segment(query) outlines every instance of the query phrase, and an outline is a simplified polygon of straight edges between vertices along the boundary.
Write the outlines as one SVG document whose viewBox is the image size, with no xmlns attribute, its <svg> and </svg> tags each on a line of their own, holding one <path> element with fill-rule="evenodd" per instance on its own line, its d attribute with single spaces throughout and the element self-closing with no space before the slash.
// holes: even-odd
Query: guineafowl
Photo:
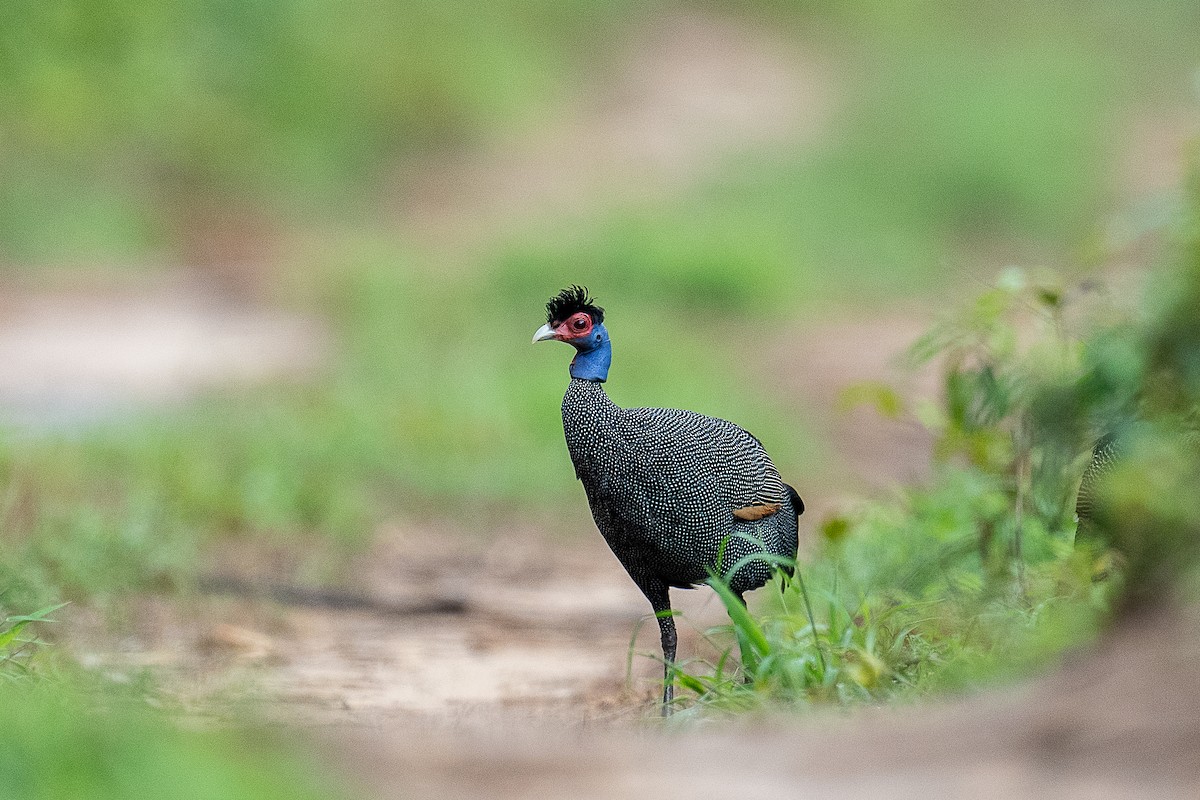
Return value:
<svg viewBox="0 0 1200 800">
<path fill-rule="evenodd" d="M 1076 537 L 1077 541 L 1099 536 L 1096 520 L 1096 507 L 1098 499 L 1098 486 L 1104 478 L 1112 469 L 1117 458 L 1117 439 L 1113 433 L 1107 433 L 1094 446 L 1091 459 L 1083 475 L 1078 491 L 1076 502 L 1077 532 Z"/>
<path fill-rule="evenodd" d="M 536 332 L 532 341 L 558 340 L 572 345 L 577 352 L 570 366 L 570 381 L 561 407 L 565 437 L 578 480 L 582 482 L 596 526 L 655 612 L 660 629 L 664 663 L 663 716 L 671 714 L 673 697 L 672 669 L 677 641 L 668 588 L 689 589 L 715 575 L 723 576 L 736 597 L 765 584 L 780 561 L 772 557 L 796 558 L 798 538 L 797 519 L 805 507 L 797 492 L 784 482 L 759 440 L 731 422 L 682 410 L 655 408 L 622 408 L 612 403 L 603 388 L 611 361 L 611 342 L 604 324 L 604 310 L 593 303 L 584 289 L 573 285 L 547 302 L 547 323 Z"/>
</svg>

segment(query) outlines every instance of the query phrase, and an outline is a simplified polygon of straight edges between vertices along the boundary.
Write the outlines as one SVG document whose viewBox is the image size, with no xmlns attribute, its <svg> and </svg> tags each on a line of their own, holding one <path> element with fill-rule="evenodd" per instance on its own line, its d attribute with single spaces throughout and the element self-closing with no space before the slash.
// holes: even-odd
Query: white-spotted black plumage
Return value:
<svg viewBox="0 0 1200 800">
<path fill-rule="evenodd" d="M 1109 433 L 1102 437 L 1094 446 L 1091 459 L 1083 475 L 1076 500 L 1077 539 L 1094 535 L 1098 486 L 1106 475 L 1112 470 L 1117 459 L 1117 440 L 1114 434 Z"/>
<path fill-rule="evenodd" d="M 756 438 L 731 422 L 683 410 L 654 408 L 623 409 L 613 403 L 598 382 L 572 379 L 564 398 L 562 409 L 565 438 L 578 477 L 583 484 L 598 528 L 640 588 L 658 590 L 657 584 L 687 589 L 725 571 L 750 554 L 762 552 L 793 559 L 797 549 L 797 508 L 769 456 Z M 728 579 L 737 594 L 762 586 L 771 576 L 770 560 L 750 560 Z M 767 503 L 781 506 L 778 512 L 754 522 L 735 519 L 734 510 Z"/>
<path fill-rule="evenodd" d="M 669 665 L 675 658 L 676 634 L 670 606 L 669 587 L 690 588 L 716 575 L 725 579 L 736 596 L 765 584 L 778 564 L 773 558 L 795 559 L 797 548 L 797 519 L 804 507 L 796 491 L 786 485 L 759 440 L 731 422 L 683 410 L 655 408 L 621 408 L 612 402 L 602 387 L 611 351 L 601 312 L 582 289 L 573 286 L 548 303 L 548 324 L 538 332 L 535 341 L 553 338 L 572 344 L 579 351 L 561 408 L 565 437 L 577 477 L 582 481 L 597 528 L 657 614 L 667 666 L 664 693 L 664 713 L 669 713 L 673 692 Z M 760 519 L 739 519 L 733 512 L 750 507 L 770 507 Z"/>
</svg>

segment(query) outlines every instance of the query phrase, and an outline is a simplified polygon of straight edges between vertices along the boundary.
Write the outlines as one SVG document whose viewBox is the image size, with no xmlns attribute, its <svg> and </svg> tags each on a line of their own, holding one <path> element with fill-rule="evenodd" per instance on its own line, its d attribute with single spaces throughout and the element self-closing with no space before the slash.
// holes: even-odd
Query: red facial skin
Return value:
<svg viewBox="0 0 1200 800">
<path fill-rule="evenodd" d="M 588 336 L 592 331 L 593 325 L 591 317 L 587 313 L 579 312 L 553 328 L 556 340 L 568 342 Z"/>
</svg>

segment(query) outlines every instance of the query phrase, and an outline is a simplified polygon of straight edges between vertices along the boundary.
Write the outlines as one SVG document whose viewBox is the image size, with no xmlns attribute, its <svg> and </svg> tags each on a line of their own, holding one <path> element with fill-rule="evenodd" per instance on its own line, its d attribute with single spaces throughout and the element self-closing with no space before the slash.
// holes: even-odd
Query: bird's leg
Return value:
<svg viewBox="0 0 1200 800">
<path fill-rule="evenodd" d="M 658 617 L 664 660 L 664 685 L 662 714 L 665 718 L 673 712 L 674 683 L 672 671 L 676 655 L 677 639 L 675 624 L 669 608 Z"/>
<path fill-rule="evenodd" d="M 672 670 L 676 656 L 677 644 L 677 635 L 670 602 L 668 586 L 660 583 L 656 586 L 644 588 L 644 592 L 650 601 L 659 625 L 664 662 L 664 682 L 662 716 L 670 716 L 673 710 L 674 684 Z"/>
</svg>

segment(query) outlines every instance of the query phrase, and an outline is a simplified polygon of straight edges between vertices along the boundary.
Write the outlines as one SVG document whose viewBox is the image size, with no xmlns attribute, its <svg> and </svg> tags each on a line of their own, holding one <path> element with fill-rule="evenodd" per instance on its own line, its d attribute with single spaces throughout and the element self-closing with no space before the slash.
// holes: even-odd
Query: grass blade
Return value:
<svg viewBox="0 0 1200 800">
<path fill-rule="evenodd" d="M 739 644 L 744 669 L 752 676 L 756 673 L 760 660 L 771 652 L 770 643 L 761 628 L 749 613 L 745 606 L 723 580 L 712 578 L 709 583 L 721 599 L 732 621 Z"/>
</svg>

